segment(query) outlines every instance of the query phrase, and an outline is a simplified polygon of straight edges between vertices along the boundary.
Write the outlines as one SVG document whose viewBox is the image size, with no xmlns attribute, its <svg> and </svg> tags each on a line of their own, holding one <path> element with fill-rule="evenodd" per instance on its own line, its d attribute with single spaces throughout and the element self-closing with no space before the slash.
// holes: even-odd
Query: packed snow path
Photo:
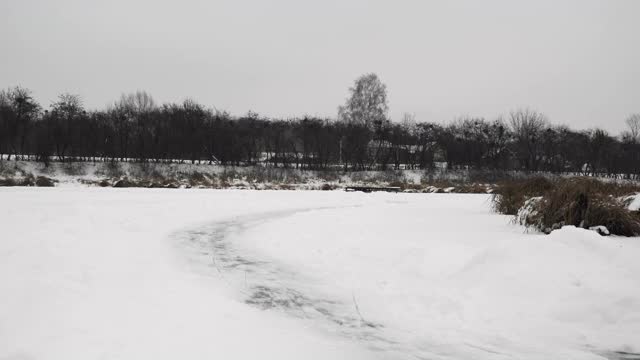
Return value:
<svg viewBox="0 0 640 360">
<path fill-rule="evenodd" d="M 309 320 L 329 331 L 337 332 L 346 337 L 365 343 L 373 349 L 387 353 L 386 355 L 407 355 L 422 359 L 417 350 L 408 348 L 403 344 L 385 336 L 381 330 L 382 325 L 366 321 L 359 312 L 354 294 L 353 303 L 345 303 L 334 299 L 322 298 L 322 294 L 313 294 L 304 291 L 310 281 L 294 271 L 271 261 L 266 261 L 252 257 L 247 251 L 242 251 L 235 248 L 233 242 L 228 240 L 229 235 L 240 235 L 247 229 L 266 222 L 304 212 L 337 209 L 330 207 L 328 208 L 306 209 L 270 212 L 219 222 L 193 230 L 183 232 L 173 235 L 185 242 L 184 246 L 192 248 L 192 256 L 202 256 L 201 262 L 209 261 L 210 268 L 215 269 L 227 284 L 239 290 L 240 295 L 246 303 L 264 310 L 276 309 L 297 318 Z"/>
<path fill-rule="evenodd" d="M 11 189 L 0 189 L 0 359 L 131 359 L 135 358 L 318 359 L 628 359 L 636 358 L 640 348 L 640 246 L 638 239 L 605 238 L 588 231 L 567 228 L 548 236 L 529 234 L 489 210 L 488 196 L 441 194 L 351 194 L 340 192 L 280 192 L 114 189 Z"/>
</svg>

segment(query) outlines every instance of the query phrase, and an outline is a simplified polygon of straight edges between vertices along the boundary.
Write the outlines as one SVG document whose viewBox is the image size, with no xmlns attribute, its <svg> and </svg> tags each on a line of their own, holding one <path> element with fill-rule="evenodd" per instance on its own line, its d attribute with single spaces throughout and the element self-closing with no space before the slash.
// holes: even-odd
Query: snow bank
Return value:
<svg viewBox="0 0 640 360">
<path fill-rule="evenodd" d="M 639 211 L 640 209 L 640 194 L 634 194 L 636 195 L 631 195 L 623 198 L 621 199 L 626 205 L 627 203 L 627 208 L 632 211 Z"/>
</svg>

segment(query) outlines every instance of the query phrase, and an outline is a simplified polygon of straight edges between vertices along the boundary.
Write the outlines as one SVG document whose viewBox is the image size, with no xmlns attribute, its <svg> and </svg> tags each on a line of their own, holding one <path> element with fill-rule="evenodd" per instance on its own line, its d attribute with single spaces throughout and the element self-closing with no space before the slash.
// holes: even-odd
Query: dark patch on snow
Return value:
<svg viewBox="0 0 640 360">
<path fill-rule="evenodd" d="M 274 309 L 278 309 L 293 313 L 298 317 L 306 318 L 311 317 L 310 312 L 320 314 L 330 321 L 341 326 L 354 329 L 362 327 L 377 328 L 382 328 L 382 325 L 367 321 L 356 317 L 343 315 L 339 316 L 330 311 L 326 306 L 332 306 L 339 305 L 337 302 L 328 300 L 307 297 L 298 291 L 285 287 L 276 288 L 259 285 L 251 288 L 251 293 L 245 301 L 248 304 L 253 305 L 265 310 Z"/>
</svg>

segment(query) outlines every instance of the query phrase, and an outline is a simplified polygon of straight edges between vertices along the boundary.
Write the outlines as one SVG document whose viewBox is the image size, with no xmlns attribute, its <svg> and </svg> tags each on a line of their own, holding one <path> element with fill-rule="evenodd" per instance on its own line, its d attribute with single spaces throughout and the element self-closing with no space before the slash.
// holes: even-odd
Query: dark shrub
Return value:
<svg viewBox="0 0 640 360">
<path fill-rule="evenodd" d="M 17 185 L 16 181 L 12 178 L 6 178 L 4 179 L 0 179 L 0 186 L 9 187 L 13 186 L 17 186 Z"/>
<path fill-rule="evenodd" d="M 121 188 L 136 187 L 139 185 L 132 181 L 127 178 L 122 178 L 114 183 L 113 186 L 113 187 L 117 188 Z"/>
<path fill-rule="evenodd" d="M 337 188 L 333 185 L 329 184 L 327 184 L 326 183 L 322 185 L 320 189 L 324 191 L 327 191 L 334 190 Z"/>
<path fill-rule="evenodd" d="M 43 176 L 38 176 L 35 181 L 35 185 L 39 187 L 53 187 L 55 186 L 55 182 L 53 179 Z"/>
</svg>

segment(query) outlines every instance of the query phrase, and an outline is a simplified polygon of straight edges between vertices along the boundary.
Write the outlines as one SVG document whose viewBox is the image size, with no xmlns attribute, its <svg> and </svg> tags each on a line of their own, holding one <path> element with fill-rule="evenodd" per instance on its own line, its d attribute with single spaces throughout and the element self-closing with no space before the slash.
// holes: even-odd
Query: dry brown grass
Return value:
<svg viewBox="0 0 640 360">
<path fill-rule="evenodd" d="M 640 185 L 628 183 L 604 182 L 591 178 L 577 177 L 550 180 L 546 179 L 535 179 L 506 183 L 497 188 L 497 193 L 493 200 L 495 209 L 500 213 L 516 215 L 527 199 L 534 197 L 541 197 L 538 201 L 530 204 L 530 215 L 519 218 L 522 224 L 548 233 L 565 225 L 572 225 L 583 228 L 588 228 L 596 226 L 605 226 L 613 234 L 625 236 L 640 236 L 640 213 L 629 211 L 620 199 L 624 196 L 640 192 Z"/>
<path fill-rule="evenodd" d="M 187 180 L 190 186 L 195 187 L 201 187 L 205 188 L 213 186 L 209 178 L 204 174 L 200 172 L 193 172 L 187 176 Z"/>
<path fill-rule="evenodd" d="M 485 184 L 481 184 L 474 183 L 470 184 L 455 187 L 455 188 L 454 192 L 458 193 L 479 194 L 484 194 L 488 193 L 488 191 L 492 189 L 492 187 Z"/>
<path fill-rule="evenodd" d="M 525 201 L 530 198 L 542 195 L 553 188 L 553 181 L 546 178 L 540 177 L 527 179 L 504 181 L 498 184 L 495 188 L 493 199 L 493 205 L 495 210 L 500 213 L 510 215 L 516 215 L 519 209 L 523 206 Z"/>
</svg>

